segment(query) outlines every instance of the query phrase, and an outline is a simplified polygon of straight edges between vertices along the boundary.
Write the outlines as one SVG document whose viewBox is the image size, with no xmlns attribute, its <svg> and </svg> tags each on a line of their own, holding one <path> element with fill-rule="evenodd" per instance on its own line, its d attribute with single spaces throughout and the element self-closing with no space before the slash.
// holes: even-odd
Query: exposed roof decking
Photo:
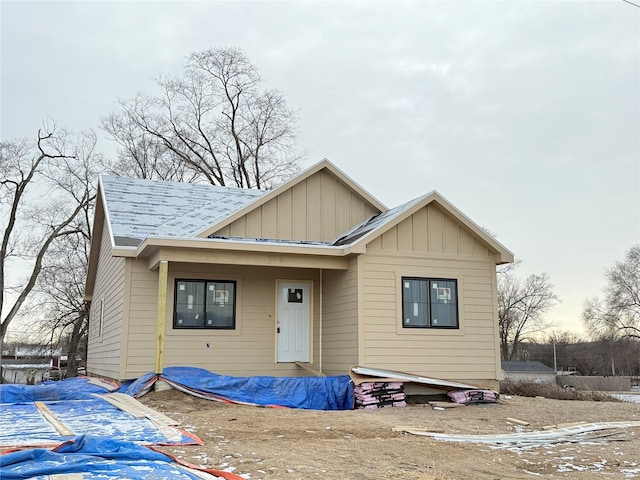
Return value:
<svg viewBox="0 0 640 480">
<path fill-rule="evenodd" d="M 224 187 L 209 185 L 180 183 L 102 176 L 101 183 L 114 246 L 127 247 L 135 247 L 149 236 L 178 237 L 191 237 L 212 224 L 220 221 L 245 206 L 264 195 L 265 191 Z"/>
</svg>

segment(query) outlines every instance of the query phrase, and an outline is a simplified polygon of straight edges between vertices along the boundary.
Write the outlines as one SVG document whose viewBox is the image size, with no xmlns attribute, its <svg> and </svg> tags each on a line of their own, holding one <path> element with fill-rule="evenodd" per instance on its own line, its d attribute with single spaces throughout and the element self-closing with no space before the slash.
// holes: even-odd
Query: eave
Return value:
<svg viewBox="0 0 640 480">
<path fill-rule="evenodd" d="M 325 245 L 309 244 L 244 240 L 148 237 L 135 249 L 121 249 L 114 255 L 148 259 L 150 269 L 156 268 L 160 261 L 199 263 L 215 263 L 260 266 L 276 266 L 302 268 L 347 269 L 349 264 L 347 258 L 352 252 L 348 248 Z"/>
</svg>

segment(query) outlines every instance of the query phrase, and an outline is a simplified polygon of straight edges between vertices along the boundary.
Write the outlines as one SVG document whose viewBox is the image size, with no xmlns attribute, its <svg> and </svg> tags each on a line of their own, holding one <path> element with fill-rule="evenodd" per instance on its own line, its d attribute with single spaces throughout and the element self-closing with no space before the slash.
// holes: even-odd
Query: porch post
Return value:
<svg viewBox="0 0 640 480">
<path fill-rule="evenodd" d="M 155 371 L 156 374 L 162 374 L 163 364 L 164 340 L 165 336 L 166 312 L 167 289 L 168 271 L 168 261 L 164 260 L 159 262 L 158 279 L 158 294 L 157 317 L 157 343 L 156 348 Z"/>
</svg>

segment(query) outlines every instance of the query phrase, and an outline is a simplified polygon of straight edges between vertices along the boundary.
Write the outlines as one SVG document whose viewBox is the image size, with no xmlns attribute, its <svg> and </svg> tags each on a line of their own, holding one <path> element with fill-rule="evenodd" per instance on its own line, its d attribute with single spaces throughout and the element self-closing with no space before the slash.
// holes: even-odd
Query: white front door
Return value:
<svg viewBox="0 0 640 480">
<path fill-rule="evenodd" d="M 277 336 L 277 362 L 292 362 L 296 361 L 309 362 L 310 324 L 310 283 L 278 282 L 278 303 Z"/>
</svg>

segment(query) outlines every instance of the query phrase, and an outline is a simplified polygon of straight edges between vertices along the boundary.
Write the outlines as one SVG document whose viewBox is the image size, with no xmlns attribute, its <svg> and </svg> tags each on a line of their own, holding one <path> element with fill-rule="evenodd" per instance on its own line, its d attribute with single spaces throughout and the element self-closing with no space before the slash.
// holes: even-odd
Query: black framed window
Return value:
<svg viewBox="0 0 640 480">
<path fill-rule="evenodd" d="M 236 281 L 217 280 L 195 280 L 177 279 L 175 283 L 174 316 L 173 327 L 177 329 L 184 328 L 230 329 L 235 329 L 236 295 Z"/>
<path fill-rule="evenodd" d="M 403 317 L 402 322 L 404 328 L 459 328 L 458 313 L 458 304 L 457 279 L 446 279 L 403 277 L 402 282 Z"/>
</svg>

